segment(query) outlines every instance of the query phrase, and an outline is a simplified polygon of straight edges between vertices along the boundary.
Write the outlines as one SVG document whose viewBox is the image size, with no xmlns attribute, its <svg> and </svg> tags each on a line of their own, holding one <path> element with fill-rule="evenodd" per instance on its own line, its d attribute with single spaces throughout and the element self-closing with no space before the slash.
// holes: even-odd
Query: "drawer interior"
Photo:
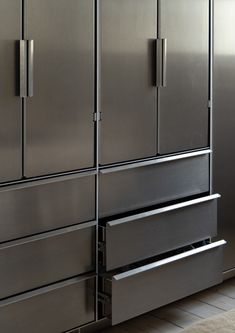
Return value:
<svg viewBox="0 0 235 333">
<path fill-rule="evenodd" d="M 102 240 L 100 255 L 101 262 L 108 271 L 114 269 L 158 255 L 205 239 L 217 236 L 217 200 L 220 196 L 216 194 L 176 204 L 130 216 L 119 219 L 109 221 L 104 223 L 104 226 L 100 226 L 100 232 Z"/>
<path fill-rule="evenodd" d="M 223 246 L 227 243 L 224 241 L 219 241 L 214 243 L 203 245 L 198 245 L 193 249 L 172 256 L 164 259 L 152 262 L 143 266 L 137 267 L 126 271 L 109 274 L 104 274 L 102 278 L 102 284 L 104 295 L 110 297 L 109 302 L 106 302 L 103 308 L 104 313 L 111 318 L 112 324 L 114 325 L 177 300 L 222 282 L 222 260 Z"/>
</svg>

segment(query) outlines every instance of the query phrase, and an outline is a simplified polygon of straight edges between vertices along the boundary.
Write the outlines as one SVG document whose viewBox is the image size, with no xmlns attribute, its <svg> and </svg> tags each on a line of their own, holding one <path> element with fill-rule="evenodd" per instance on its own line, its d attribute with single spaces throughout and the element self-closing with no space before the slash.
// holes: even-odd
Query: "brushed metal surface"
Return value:
<svg viewBox="0 0 235 333">
<path fill-rule="evenodd" d="M 10 181 L 22 178 L 22 156 L 21 151 L 22 119 L 22 115 L 20 93 L 20 49 L 19 40 L 21 40 L 21 0 L 1 0 L 0 3 L 0 63 L 0 161 L 0 182 Z"/>
<path fill-rule="evenodd" d="M 224 270 L 229 270 L 235 268 L 235 228 L 233 207 L 234 205 L 234 199 L 235 177 L 234 173 L 235 165 L 235 151 L 233 147 L 235 128 L 235 114 L 234 110 L 235 100 L 235 36 L 234 32 L 235 26 L 235 0 L 228 1 L 215 0 L 215 16 L 214 47 L 215 51 L 214 68 L 214 129 L 213 133 L 214 147 L 214 154 L 213 173 L 214 189 L 223 195 L 218 207 L 218 232 L 220 237 L 223 237 L 229 242 L 225 249 L 224 260 Z"/>
<path fill-rule="evenodd" d="M 18 296 L 10 298 L 0 302 L 0 331 L 7 333 L 43 333 L 53 333 L 64 332 L 71 329 L 91 322 L 95 319 L 94 303 L 95 277 L 88 277 L 86 278 L 77 278 L 47 287 L 39 289 L 35 291 Z"/>
<path fill-rule="evenodd" d="M 74 178 L 58 178 L 57 181 L 49 180 L 46 182 L 31 182 L 24 185 L 12 186 L 0 189 L 0 242 L 4 242 L 10 240 L 34 234 L 77 224 L 83 222 L 95 220 L 95 176 L 84 176 L 85 177 L 74 176 Z"/>
<path fill-rule="evenodd" d="M 99 190 L 100 217 L 111 216 L 116 214 L 133 210 L 189 196 L 203 193 L 209 191 L 209 155 L 204 155 L 193 157 L 144 167 L 100 175 Z"/>
<path fill-rule="evenodd" d="M 212 196 L 205 198 L 205 201 L 200 200 L 194 200 L 187 202 L 181 204 L 179 208 L 175 205 L 167 207 L 165 211 L 161 212 L 161 209 L 150 212 L 146 212 L 146 217 L 144 213 L 130 217 L 126 219 L 115 220 L 106 224 L 106 257 L 106 270 L 110 270 L 149 258 L 165 252 L 173 250 L 217 235 L 217 200 Z"/>
<path fill-rule="evenodd" d="M 25 0 L 26 14 L 26 28 L 25 39 L 34 40 L 34 97 L 27 100 L 26 113 L 26 139 L 25 172 L 27 177 L 35 176 L 92 167 L 94 166 L 94 124 L 93 120 L 94 104 L 94 63 L 93 55 L 94 51 L 93 42 L 93 0 Z"/>
<path fill-rule="evenodd" d="M 162 154 L 187 150 L 209 146 L 209 114 L 208 110 L 209 86 L 209 0 L 177 0 L 159 0 L 159 7 L 160 27 L 159 38 L 167 38 L 167 53 L 165 69 L 165 84 L 166 88 L 160 88 L 159 113 L 159 153 Z"/>
<path fill-rule="evenodd" d="M 89 223 L 54 231 L 36 236 L 25 238 L 18 241 L 8 242 L 0 245 L 0 298 L 4 298 L 47 285 L 59 281 L 95 270 L 95 229 L 96 222 Z"/>
<path fill-rule="evenodd" d="M 208 245 L 202 247 L 146 266 L 140 267 L 132 271 L 126 272 L 107 278 L 105 286 L 107 294 L 111 292 L 112 325 L 114 325 L 177 300 L 222 282 L 222 261 L 223 247 L 226 242 L 223 241 Z"/>
<path fill-rule="evenodd" d="M 157 154 L 157 91 L 155 83 L 155 61 L 157 30 L 157 0 L 101 0 L 100 3 L 100 80 L 100 107 L 102 114 L 102 121 L 100 125 L 100 165 L 154 156 Z"/>
</svg>

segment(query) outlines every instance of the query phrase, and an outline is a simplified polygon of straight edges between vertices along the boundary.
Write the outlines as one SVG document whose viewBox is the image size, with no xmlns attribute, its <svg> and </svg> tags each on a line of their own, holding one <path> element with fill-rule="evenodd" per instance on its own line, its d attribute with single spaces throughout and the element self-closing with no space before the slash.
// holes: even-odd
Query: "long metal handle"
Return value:
<svg viewBox="0 0 235 333">
<path fill-rule="evenodd" d="M 167 39 L 162 39 L 162 65 L 163 63 L 162 68 L 162 87 L 166 87 L 167 85 Z"/>
<path fill-rule="evenodd" d="M 19 44 L 20 52 L 20 64 L 19 68 L 20 72 L 19 74 L 20 80 L 20 97 L 27 97 L 27 44 L 25 40 L 20 40 Z"/>
<path fill-rule="evenodd" d="M 134 269 L 113 276 L 114 281 L 115 280 L 120 280 L 125 279 L 129 277 L 137 275 L 141 273 L 155 269 L 168 264 L 173 263 L 198 254 L 226 245 L 227 242 L 224 240 L 223 240 L 213 243 L 185 252 L 176 255 L 156 262 L 150 264 Z"/>
<path fill-rule="evenodd" d="M 220 198 L 222 196 L 219 194 L 216 194 L 204 197 L 203 197 L 196 199 L 191 200 L 177 204 L 172 205 L 146 212 L 115 220 L 106 223 L 109 227 L 113 227 L 126 223 L 149 217 L 154 216 L 176 210 L 181 209 L 188 207 L 215 200 Z"/>
<path fill-rule="evenodd" d="M 167 39 L 157 39 L 156 61 L 156 83 L 157 87 L 166 87 L 167 85 Z"/>
<path fill-rule="evenodd" d="M 34 88 L 33 84 L 34 80 L 34 41 L 32 40 L 30 40 L 27 42 L 28 46 L 28 95 L 29 97 L 33 97 L 33 88 Z"/>
</svg>

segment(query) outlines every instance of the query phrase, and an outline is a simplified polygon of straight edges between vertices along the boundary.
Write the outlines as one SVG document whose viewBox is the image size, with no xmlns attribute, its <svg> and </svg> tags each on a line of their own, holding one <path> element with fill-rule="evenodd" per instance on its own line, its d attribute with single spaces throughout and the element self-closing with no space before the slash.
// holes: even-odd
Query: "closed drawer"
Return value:
<svg viewBox="0 0 235 333">
<path fill-rule="evenodd" d="M 165 252 L 173 250 L 217 235 L 217 200 L 220 196 L 218 194 L 177 204 L 121 219 L 114 220 L 106 223 L 105 227 L 99 227 L 102 229 L 104 241 L 101 248 L 104 249 L 103 257 L 106 270 L 110 270 L 149 258 Z"/>
<path fill-rule="evenodd" d="M 209 191 L 209 156 L 208 151 L 185 154 L 173 157 L 163 158 L 158 160 L 139 163 L 128 166 L 124 166 L 102 170 L 100 178 L 100 194 L 99 198 L 100 202 L 100 217 L 106 217 L 121 213 L 170 201 L 175 200 L 189 196 L 198 195 Z"/>
<path fill-rule="evenodd" d="M 95 269 L 95 222 L 83 224 L 73 227 L 63 229 L 36 236 L 30 237 L 17 241 L 1 244 L 0 249 L 0 298 L 3 298 L 42 286 L 59 281 L 91 271 Z"/>
<path fill-rule="evenodd" d="M 61 283 L 47 287 L 28 293 L 5 300 L 0 302 L 0 332 L 9 333 L 60 333 L 90 322 L 94 321 L 95 317 L 94 293 L 95 277 L 88 277 L 81 279 L 77 278 Z"/>
<path fill-rule="evenodd" d="M 0 190 L 0 242 L 11 240 L 55 229 L 77 224 L 83 222 L 95 220 L 95 176 L 93 173 L 87 174 L 86 173 L 67 177 L 60 177 L 49 180 L 31 182 L 21 185 L 10 186 Z"/>
<path fill-rule="evenodd" d="M 111 317 L 113 326 L 114 325 L 177 300 L 222 282 L 222 251 L 225 240 L 214 243 L 197 248 L 135 269 L 112 276 L 106 275 L 103 279 L 104 294 L 110 296 L 110 300 L 105 307 L 105 314 Z"/>
</svg>

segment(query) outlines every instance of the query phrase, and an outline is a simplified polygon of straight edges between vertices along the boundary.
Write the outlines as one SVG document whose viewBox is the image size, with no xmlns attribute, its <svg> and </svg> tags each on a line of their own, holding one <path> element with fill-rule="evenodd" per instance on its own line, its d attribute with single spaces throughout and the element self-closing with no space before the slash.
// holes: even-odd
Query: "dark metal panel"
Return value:
<svg viewBox="0 0 235 333">
<path fill-rule="evenodd" d="M 66 179 L 54 181 L 50 180 L 41 183 L 33 182 L 24 186 L 4 188 L 0 191 L 0 242 L 1 242 L 55 229 L 73 225 L 86 221 L 95 220 L 95 176 L 85 176 L 72 179 Z"/>
<path fill-rule="evenodd" d="M 101 129 L 100 158 L 100 164 L 106 164 L 154 156 L 157 154 L 157 90 L 155 84 L 155 63 L 157 28 L 157 0 L 100 0 L 100 62 L 100 109 L 102 113 Z"/>
<path fill-rule="evenodd" d="M 93 117 L 94 99 L 93 32 L 93 0 L 26 0 L 26 38 L 34 41 L 34 73 L 29 74 L 34 81 L 31 90 L 33 86 L 33 97 L 27 100 L 26 121 L 26 151 L 25 160 L 26 176 L 34 176 L 86 168 L 94 166 L 94 126 Z"/>
<path fill-rule="evenodd" d="M 100 175 L 100 193 L 99 197 L 100 203 L 100 217 L 109 216 L 169 201 L 209 191 L 209 155 L 203 155 L 194 157 L 138 168 L 125 170 L 118 172 L 103 174 Z"/>
<path fill-rule="evenodd" d="M 112 324 L 116 324 L 157 308 L 184 297 L 222 282 L 222 250 L 225 242 L 222 241 L 217 243 L 208 245 L 155 263 L 121 274 L 113 276 L 112 280 L 107 280 L 107 293 L 110 289 L 112 293 L 111 307 L 112 309 Z"/>
<path fill-rule="evenodd" d="M 193 200 L 180 204 L 167 207 L 126 218 L 112 221 L 106 225 L 106 269 L 110 270 L 130 264 L 172 250 L 191 244 L 204 239 L 216 236 L 217 232 L 217 201 L 215 200 L 218 196 L 212 196 Z"/>
<path fill-rule="evenodd" d="M 27 238 L 17 241 L 5 243 L 0 246 L 0 298 L 4 298 L 30 290 L 75 276 L 95 270 L 95 222 L 89 223 L 44 234 Z"/>
<path fill-rule="evenodd" d="M 159 153 L 162 154 L 204 147 L 209 146 L 209 114 L 208 110 L 209 86 L 209 0 L 177 0 L 160 0 L 160 37 L 167 39 L 166 80 L 166 88 L 160 88 L 159 115 Z"/>
<path fill-rule="evenodd" d="M 25 294 L 12 298 L 0 302 L 0 331 L 10 333 L 32 333 L 53 333 L 64 332 L 71 329 L 88 323 L 94 321 L 95 317 L 94 306 L 94 300 L 95 278 L 91 277 L 86 279 L 80 279 L 78 278 L 37 290 L 33 292 Z"/>
<path fill-rule="evenodd" d="M 1 0 L 0 3 L 0 63 L 0 161 L 0 182 L 20 179 L 22 176 L 22 155 L 21 146 L 22 124 L 22 115 L 19 85 L 19 73 L 20 69 L 19 58 L 19 41 L 21 38 L 21 0 Z"/>
<path fill-rule="evenodd" d="M 221 202 L 218 207 L 218 218 L 219 236 L 224 238 L 229 242 L 225 249 L 224 262 L 224 270 L 228 270 L 235 267 L 235 228 L 233 207 L 234 201 L 235 175 L 234 176 L 235 162 L 234 136 L 235 130 L 235 114 L 234 110 L 235 100 L 235 36 L 234 32 L 235 28 L 235 0 L 228 1 L 215 0 L 215 43 L 214 47 L 215 51 L 214 68 L 214 128 L 213 132 L 214 148 L 214 155 L 213 171 L 214 189 L 222 194 Z"/>
</svg>

